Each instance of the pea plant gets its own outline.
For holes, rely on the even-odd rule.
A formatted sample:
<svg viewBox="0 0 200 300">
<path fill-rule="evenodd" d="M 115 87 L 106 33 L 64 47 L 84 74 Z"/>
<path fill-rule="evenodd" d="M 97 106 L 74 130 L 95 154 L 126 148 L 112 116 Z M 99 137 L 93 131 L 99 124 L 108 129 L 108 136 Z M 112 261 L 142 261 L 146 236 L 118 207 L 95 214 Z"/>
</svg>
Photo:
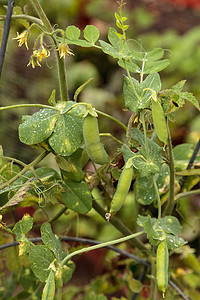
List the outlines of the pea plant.
<svg viewBox="0 0 200 300">
<path fill-rule="evenodd" d="M 10 235 L 15 241 L 10 246 L 18 245 L 18 255 L 25 259 L 20 275 L 27 283 L 23 290 L 14 299 L 64 299 L 63 288 L 73 276 L 75 268 L 73 256 L 104 247 L 110 247 L 121 253 L 119 249 L 111 245 L 127 241 L 138 255 L 131 258 L 145 266 L 146 282 L 150 289 L 149 299 L 156 299 L 171 295 L 176 295 L 189 300 L 173 280 L 170 270 L 170 260 L 174 253 L 184 253 L 186 241 L 181 236 L 181 216 L 175 211 L 181 198 L 198 194 L 199 170 L 198 166 L 200 159 L 198 152 L 200 145 L 182 144 L 173 148 L 170 132 L 169 123 L 175 121 L 176 111 L 182 107 L 187 99 L 199 110 L 199 104 L 193 94 L 183 91 L 185 80 L 179 82 L 163 91 L 159 72 L 168 66 L 170 62 L 162 48 L 157 48 L 147 51 L 127 38 L 127 19 L 123 13 L 124 0 L 118 1 L 118 9 L 115 13 L 116 28 L 109 27 L 107 41 L 101 40 L 99 31 L 94 25 L 87 25 L 82 33 L 76 26 L 70 25 L 64 30 L 56 26 L 52 26 L 38 0 L 31 1 L 39 17 L 24 14 L 20 8 L 16 8 L 15 19 L 23 20 L 25 29 L 15 37 L 19 47 L 26 47 L 29 51 L 31 41 L 30 36 L 32 32 L 37 33 L 28 67 L 39 68 L 54 51 L 59 81 L 59 92 L 54 90 L 49 92 L 48 104 L 18 104 L 0 107 L 0 111 L 30 107 L 36 107 L 40 109 L 32 115 L 24 115 L 18 129 L 20 142 L 41 149 L 41 153 L 28 165 L 18 159 L 5 156 L 1 146 L 0 157 L 1 167 L 0 172 L 1 226 L 2 234 Z M 115 60 L 124 73 L 122 77 L 124 108 L 130 113 L 125 125 L 113 116 L 96 109 L 91 104 L 78 101 L 78 96 L 90 82 L 90 78 L 74 92 L 73 100 L 69 98 L 67 79 L 67 70 L 65 61 L 69 55 L 74 55 L 69 45 L 88 48 L 92 47 Z M 65 250 L 62 241 L 67 237 L 59 237 L 53 233 L 51 224 L 67 211 L 85 214 L 92 210 L 103 218 L 108 227 L 112 225 L 121 232 L 123 237 L 101 243 L 92 241 L 93 245 Z M 37 224 L 29 214 L 25 214 L 21 220 L 11 226 L 4 221 L 4 216 L 18 206 L 28 206 L 33 204 L 43 208 L 49 204 L 61 206 L 59 213 L 43 224 Z M 122 140 L 108 132 L 106 134 L 120 145 L 115 153 L 108 153 L 101 142 L 98 121 L 99 116 L 106 118 L 121 127 L 124 132 Z M 118 217 L 126 204 L 125 200 L 129 194 L 134 195 L 141 214 L 137 214 L 136 228 L 128 228 Z M 38 163 L 51 153 L 55 159 L 57 170 L 50 167 L 38 167 Z M 107 299 L 106 295 L 93 292 L 85 294 L 82 299 Z M 194 261 L 189 267 L 199 274 L 200 266 L 195 255 L 190 253 Z M 40 227 L 41 238 L 31 238 L 32 229 Z M 0 288 L 1 299 L 6 299 L 7 288 Z M 143 290 L 142 279 L 138 293 Z M 8 247 L 6 243 L 1 249 Z M 189 180 L 194 177 L 198 180 Z M 131 298 L 130 292 L 127 297 Z"/>
</svg>

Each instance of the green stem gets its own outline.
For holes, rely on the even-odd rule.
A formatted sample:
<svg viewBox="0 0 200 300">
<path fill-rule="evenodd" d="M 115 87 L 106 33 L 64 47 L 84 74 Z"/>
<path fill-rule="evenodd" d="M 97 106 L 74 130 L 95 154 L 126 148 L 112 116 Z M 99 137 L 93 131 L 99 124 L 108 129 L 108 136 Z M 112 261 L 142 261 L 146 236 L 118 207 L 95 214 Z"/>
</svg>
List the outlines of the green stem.
<svg viewBox="0 0 200 300">
<path fill-rule="evenodd" d="M 180 199 L 184 197 L 188 197 L 188 196 L 200 194 L 200 189 L 196 189 L 198 190 L 194 190 L 186 192 L 181 193 L 175 196 L 175 200 L 176 202 Z"/>
<path fill-rule="evenodd" d="M 152 176 L 154 186 L 156 193 L 157 200 L 158 210 L 158 217 L 156 222 L 154 226 L 154 229 L 158 226 L 161 218 L 161 203 L 159 191 L 157 185 L 155 178 L 155 176 Z"/>
<path fill-rule="evenodd" d="M 99 135 L 101 136 L 105 136 L 110 137 L 118 143 L 122 145 L 125 144 L 119 140 L 112 135 L 113 134 L 107 133 L 101 133 Z"/>
<path fill-rule="evenodd" d="M 0 187 L 1 190 L 5 188 L 15 181 L 19 178 L 30 169 L 34 166 L 36 165 L 48 154 L 46 150 L 40 154 L 36 159 L 29 164 L 24 167 L 19 173 L 1 186 Z"/>
<path fill-rule="evenodd" d="M 125 65 L 126 70 L 129 80 L 131 87 L 133 91 L 139 102 L 141 102 L 141 99 L 136 90 L 133 84 L 132 79 L 130 75 L 129 68 L 128 70 L 127 64 L 125 59 L 123 59 L 123 61 Z"/>
<path fill-rule="evenodd" d="M 145 140 L 145 146 L 147 155 L 147 159 L 149 162 L 150 154 L 149 156 L 149 151 L 148 142 L 146 129 L 145 122 L 144 114 L 144 110 L 141 111 L 141 116 L 143 128 Z"/>
<path fill-rule="evenodd" d="M 26 167 L 26 164 L 23 162 L 17 159 L 11 157 L 3 156 L 3 159 L 11 161 L 16 163 L 24 167 Z"/>
<path fill-rule="evenodd" d="M 56 57 L 57 61 L 58 73 L 59 82 L 60 92 L 60 96 L 62 101 L 68 101 L 69 99 L 67 82 L 66 77 L 66 73 L 64 61 L 64 58 L 60 59 L 59 54 L 57 50 L 58 43 L 54 37 L 52 37 L 55 49 Z M 51 25 L 38 0 L 31 0 L 38 14 L 44 25 L 45 29 L 51 33 L 53 32 L 53 29 Z"/>
<path fill-rule="evenodd" d="M 118 124 L 120 126 L 126 131 L 127 129 L 126 125 L 125 125 L 121 122 L 112 116 L 103 112 L 99 111 L 100 110 L 95 110 L 97 113 L 105 117 L 106 117 L 111 120 Z"/>
<path fill-rule="evenodd" d="M 62 300 L 62 288 L 57 288 L 57 300 Z"/>
<path fill-rule="evenodd" d="M 30 22 L 35 23 L 41 26 L 43 26 L 44 25 L 42 21 L 38 18 L 28 15 L 23 14 L 21 15 L 12 15 L 12 19 L 16 20 L 17 19 L 24 19 Z M 7 16 L 1 15 L 0 16 L 0 21 L 5 19 L 6 17 Z"/>
<path fill-rule="evenodd" d="M 95 250 L 104 247 L 112 245 L 126 241 L 142 235 L 143 233 L 144 235 L 144 231 L 141 231 L 121 238 L 114 240 L 102 243 L 92 246 L 80 249 L 71 253 L 66 257 L 65 257 L 61 263 L 61 265 L 63 265 L 70 259 L 74 256 L 79 254 L 93 250 Z"/>
<path fill-rule="evenodd" d="M 61 216 L 62 216 L 62 215 L 67 209 L 66 205 L 65 207 L 62 208 L 53 218 L 48 221 L 50 224 L 54 222 Z"/>
<path fill-rule="evenodd" d="M 169 127 L 168 123 L 167 121 L 168 137 L 168 141 L 167 145 L 169 161 L 170 174 L 169 191 L 169 196 L 168 201 L 163 214 L 164 216 L 169 215 L 171 215 L 172 212 L 175 204 L 174 198 L 175 196 L 175 174 L 174 159 L 172 146 L 172 142 Z"/>
<path fill-rule="evenodd" d="M 109 222 L 125 236 L 132 234 L 132 232 L 119 220 L 116 216 L 112 216 L 112 217 Z M 144 244 L 138 239 L 137 238 L 129 240 L 129 242 L 132 246 L 137 248 L 147 257 L 149 256 L 148 251 Z M 105 221 L 105 214 L 108 212 L 104 210 L 104 209 L 97 201 L 93 200 L 93 207 L 103 218 Z"/>
<path fill-rule="evenodd" d="M 46 31 L 51 31 L 49 32 L 53 31 L 53 29 L 48 19 L 41 6 L 38 0 L 31 0 L 32 3 L 37 12 L 37 13 L 44 25 L 44 27 L 48 30 Z"/>
<path fill-rule="evenodd" d="M 59 109 L 53 106 L 51 106 L 40 104 L 18 104 L 16 105 L 7 106 L 3 107 L 0 107 L 0 111 L 6 110 L 8 109 L 12 109 L 26 107 L 39 107 L 52 109 L 58 111 L 59 111 Z"/>
</svg>

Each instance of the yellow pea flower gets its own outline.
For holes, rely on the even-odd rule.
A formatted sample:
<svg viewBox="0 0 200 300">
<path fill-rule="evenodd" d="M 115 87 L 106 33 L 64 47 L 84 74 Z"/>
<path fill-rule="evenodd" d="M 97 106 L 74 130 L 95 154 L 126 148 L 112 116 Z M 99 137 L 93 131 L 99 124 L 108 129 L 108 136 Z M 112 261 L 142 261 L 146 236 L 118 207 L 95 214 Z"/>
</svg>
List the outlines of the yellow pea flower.
<svg viewBox="0 0 200 300">
<path fill-rule="evenodd" d="M 39 66 L 41 67 L 40 63 L 39 62 L 38 57 L 37 57 L 33 55 L 32 55 L 28 64 L 27 65 L 27 66 L 32 65 L 32 68 L 36 68 L 34 67 Z"/>
<path fill-rule="evenodd" d="M 45 57 L 45 58 L 50 56 L 50 51 L 49 51 L 42 45 L 40 49 L 36 50 L 33 51 L 33 56 L 38 57 L 40 62 L 41 61 L 42 61 L 43 57 Z"/>
<path fill-rule="evenodd" d="M 58 49 L 60 58 L 64 57 L 65 59 L 65 55 L 74 55 L 73 53 L 67 44 L 63 42 L 64 43 L 60 43 L 58 46 Z"/>
<path fill-rule="evenodd" d="M 12 39 L 16 39 L 18 43 L 19 48 L 20 47 L 21 47 L 24 43 L 28 51 L 29 48 L 28 47 L 27 40 L 29 35 L 29 31 L 27 30 L 23 31 L 20 35 L 17 31 L 17 37 L 16 37 Z"/>
</svg>

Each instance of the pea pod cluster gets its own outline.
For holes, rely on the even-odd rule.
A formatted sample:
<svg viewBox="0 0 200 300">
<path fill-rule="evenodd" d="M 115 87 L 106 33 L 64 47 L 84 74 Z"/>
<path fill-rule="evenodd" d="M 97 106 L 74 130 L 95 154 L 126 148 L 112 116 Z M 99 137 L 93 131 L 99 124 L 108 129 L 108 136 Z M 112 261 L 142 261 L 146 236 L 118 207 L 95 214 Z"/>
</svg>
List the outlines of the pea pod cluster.
<svg viewBox="0 0 200 300">
<path fill-rule="evenodd" d="M 98 123 L 97 118 L 92 116 L 89 114 L 84 118 L 83 125 L 83 134 L 86 150 L 89 157 L 92 161 L 98 164 L 104 164 L 109 162 L 109 157 L 100 141 Z"/>
<path fill-rule="evenodd" d="M 168 285 L 168 272 L 169 256 L 167 244 L 165 240 L 158 245 L 157 252 L 156 260 L 157 282 L 158 290 L 164 293 L 165 293 L 166 290 Z"/>
<path fill-rule="evenodd" d="M 128 167 L 125 166 L 120 176 L 117 187 L 116 193 L 115 193 L 111 203 L 111 207 L 109 213 L 117 212 L 123 205 L 124 203 L 130 188 L 132 180 L 133 174 L 133 168 L 132 166 Z"/>
<path fill-rule="evenodd" d="M 168 133 L 166 121 L 164 112 L 162 107 L 159 101 L 160 100 L 154 101 L 153 99 L 152 104 L 152 116 L 156 133 L 160 141 L 161 141 L 165 144 L 167 144 L 168 138 Z"/>
</svg>

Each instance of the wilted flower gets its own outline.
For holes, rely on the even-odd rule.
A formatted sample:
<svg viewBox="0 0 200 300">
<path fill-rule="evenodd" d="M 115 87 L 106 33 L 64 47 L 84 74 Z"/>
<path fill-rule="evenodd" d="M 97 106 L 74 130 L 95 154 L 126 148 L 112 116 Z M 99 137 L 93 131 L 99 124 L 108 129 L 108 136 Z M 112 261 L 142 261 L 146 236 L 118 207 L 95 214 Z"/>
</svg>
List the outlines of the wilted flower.
<svg viewBox="0 0 200 300">
<path fill-rule="evenodd" d="M 59 44 L 58 47 L 59 54 L 60 58 L 64 57 L 65 59 L 65 55 L 74 55 L 70 48 L 69 47 L 65 42 L 63 42 Z"/>
<path fill-rule="evenodd" d="M 32 55 L 28 64 L 27 65 L 27 66 L 32 65 L 32 68 L 36 68 L 34 67 L 39 66 L 41 67 L 40 63 L 39 62 L 38 57 L 37 57 L 34 55 Z"/>
<path fill-rule="evenodd" d="M 40 49 L 36 50 L 33 51 L 33 54 L 34 56 L 39 58 L 39 61 L 43 61 L 42 60 L 44 56 L 45 58 L 50 56 L 50 51 L 49 51 L 42 45 Z"/>
<path fill-rule="evenodd" d="M 21 47 L 24 43 L 28 51 L 29 47 L 28 49 L 27 39 L 29 34 L 29 32 L 30 31 L 27 30 L 23 31 L 20 35 L 17 31 L 17 37 L 16 37 L 12 39 L 16 39 L 18 43 L 19 48 L 20 47 Z"/>
</svg>

